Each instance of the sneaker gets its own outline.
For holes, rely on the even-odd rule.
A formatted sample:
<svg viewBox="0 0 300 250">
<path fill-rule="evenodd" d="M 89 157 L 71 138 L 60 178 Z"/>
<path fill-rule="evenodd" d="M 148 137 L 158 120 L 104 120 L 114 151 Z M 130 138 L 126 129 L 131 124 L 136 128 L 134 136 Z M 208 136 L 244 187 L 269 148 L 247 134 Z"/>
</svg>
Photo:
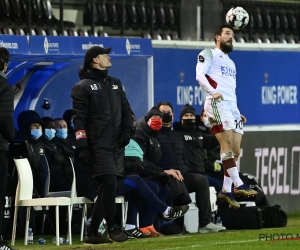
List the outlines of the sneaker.
<svg viewBox="0 0 300 250">
<path fill-rule="evenodd" d="M 149 232 L 151 238 L 152 237 L 157 237 L 164 236 L 163 234 L 155 230 L 156 229 L 152 226 L 154 225 L 150 225 L 150 226 L 142 228 L 139 229 L 145 234 L 147 232 Z"/>
<path fill-rule="evenodd" d="M 123 242 L 127 240 L 128 238 L 128 237 L 125 233 L 124 234 L 120 228 L 114 227 L 116 228 L 112 228 L 109 232 L 109 239 L 116 242 Z"/>
<path fill-rule="evenodd" d="M 209 233 L 222 232 L 226 231 L 226 228 L 223 226 L 219 226 L 211 222 L 204 227 L 198 229 L 198 232 L 201 233 Z"/>
<path fill-rule="evenodd" d="M 238 186 L 240 187 L 234 188 L 234 195 L 241 196 L 253 196 L 257 195 L 257 191 L 256 191 L 252 189 L 248 186 L 245 184 L 241 184 L 243 185 Z"/>
<path fill-rule="evenodd" d="M 113 242 L 108 239 L 109 238 L 104 238 L 97 236 L 99 235 L 93 235 L 89 236 L 85 236 L 84 241 L 85 244 L 102 244 L 111 243 Z"/>
<path fill-rule="evenodd" d="M 17 250 L 7 245 L 6 243 L 2 242 L 0 245 L 0 250 Z"/>
<path fill-rule="evenodd" d="M 127 238 L 146 238 L 150 237 L 150 232 L 149 234 L 145 234 L 138 228 L 133 228 L 135 229 L 125 230 L 124 229 L 124 233 L 129 237 Z"/>
<path fill-rule="evenodd" d="M 154 237 L 152 236 L 151 235 L 151 234 L 147 227 L 143 227 L 145 228 L 139 228 L 139 229 L 142 233 L 146 235 L 150 235 L 150 237 Z"/>
<path fill-rule="evenodd" d="M 167 223 L 166 225 L 162 227 L 160 231 L 165 235 L 180 235 L 184 234 L 184 230 L 180 228 L 177 224 L 171 224 Z"/>
<path fill-rule="evenodd" d="M 219 192 L 218 197 L 219 199 L 223 200 L 228 203 L 231 207 L 239 208 L 240 206 L 240 205 L 235 199 L 232 193 L 230 192 L 227 193 L 222 191 Z"/>
<path fill-rule="evenodd" d="M 177 206 L 171 207 L 168 214 L 166 215 L 163 214 L 163 216 L 165 219 L 172 220 L 176 219 L 182 216 L 188 211 L 189 207 L 188 205 L 185 205 L 181 206 Z"/>
</svg>

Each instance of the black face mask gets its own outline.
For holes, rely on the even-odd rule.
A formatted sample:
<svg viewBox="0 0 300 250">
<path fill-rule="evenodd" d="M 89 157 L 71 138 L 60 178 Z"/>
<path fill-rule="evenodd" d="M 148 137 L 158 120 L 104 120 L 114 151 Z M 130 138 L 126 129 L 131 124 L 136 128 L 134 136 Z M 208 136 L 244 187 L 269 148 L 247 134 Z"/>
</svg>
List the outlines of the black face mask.
<svg viewBox="0 0 300 250">
<path fill-rule="evenodd" d="M 163 114 L 162 116 L 162 120 L 163 126 L 166 125 L 164 126 L 168 125 L 171 125 L 172 121 L 172 115 L 168 114 Z"/>
<path fill-rule="evenodd" d="M 182 119 L 182 127 L 186 129 L 194 129 L 196 125 L 195 123 L 195 119 Z"/>
</svg>

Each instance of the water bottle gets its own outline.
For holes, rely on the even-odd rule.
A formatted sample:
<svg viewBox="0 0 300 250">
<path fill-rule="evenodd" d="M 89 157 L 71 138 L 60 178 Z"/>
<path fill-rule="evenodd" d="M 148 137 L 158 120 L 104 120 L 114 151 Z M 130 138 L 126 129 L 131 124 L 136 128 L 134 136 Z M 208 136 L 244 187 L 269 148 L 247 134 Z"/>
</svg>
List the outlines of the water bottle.
<svg viewBox="0 0 300 250">
<path fill-rule="evenodd" d="M 32 228 L 28 228 L 28 231 L 27 244 L 33 244 L 33 235 Z"/>
<path fill-rule="evenodd" d="M 60 236 L 59 240 L 59 244 L 68 244 L 69 242 L 69 240 L 64 238 L 61 238 Z M 52 240 L 52 242 L 56 244 L 56 238 L 55 236 Z"/>
<path fill-rule="evenodd" d="M 215 223 L 215 213 L 212 213 L 212 215 L 211 222 L 214 223 Z"/>
<path fill-rule="evenodd" d="M 46 239 L 42 238 L 39 238 L 38 240 L 38 244 L 41 245 L 47 244 L 46 243 Z"/>
<path fill-rule="evenodd" d="M 222 225 L 221 217 L 217 217 L 216 224 L 216 225 L 221 227 Z"/>
<path fill-rule="evenodd" d="M 105 236 L 107 230 L 107 226 L 106 221 L 104 218 L 99 226 L 98 231 L 99 234 Z"/>
</svg>

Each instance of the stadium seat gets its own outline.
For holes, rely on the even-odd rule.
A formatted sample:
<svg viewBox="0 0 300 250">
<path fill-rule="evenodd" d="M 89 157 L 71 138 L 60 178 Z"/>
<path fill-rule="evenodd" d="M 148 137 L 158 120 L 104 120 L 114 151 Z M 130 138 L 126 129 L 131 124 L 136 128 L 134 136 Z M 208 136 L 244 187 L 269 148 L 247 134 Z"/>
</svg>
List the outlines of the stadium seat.
<svg viewBox="0 0 300 250">
<path fill-rule="evenodd" d="M 35 30 L 36 35 L 47 36 L 47 34 L 45 30 L 41 27 L 37 27 Z"/>
<path fill-rule="evenodd" d="M 289 23 L 289 27 L 293 30 L 297 30 L 297 19 L 295 13 L 294 13 L 290 10 L 286 12 L 287 14 L 287 18 Z"/>
<path fill-rule="evenodd" d="M 16 229 L 17 225 L 18 207 L 27 207 L 26 225 L 25 230 L 24 245 L 27 245 L 28 233 L 29 222 L 30 216 L 30 211 L 31 207 L 38 206 L 55 206 L 56 210 L 56 245 L 59 245 L 59 206 L 68 206 L 68 222 L 69 240 L 69 244 L 72 245 L 71 228 L 71 211 L 70 213 L 71 199 L 65 197 L 47 198 L 32 198 L 33 188 L 33 179 L 31 167 L 29 163 L 27 157 L 22 159 L 14 159 L 18 173 L 18 184 L 16 192 L 15 201 L 15 207 L 13 228 L 11 244 L 13 247 L 15 243 Z"/>
<path fill-rule="evenodd" d="M 98 36 L 101 37 L 108 37 L 108 34 L 105 32 L 101 30 L 98 30 L 97 33 Z"/>
<path fill-rule="evenodd" d="M 262 17 L 264 25 L 264 29 L 267 30 L 272 29 L 272 20 L 270 14 L 267 10 L 263 10 L 265 11 L 262 11 Z"/>
<path fill-rule="evenodd" d="M 128 21 L 129 26 L 134 30 L 138 30 L 139 28 L 139 23 L 137 11 L 136 7 L 133 3 L 132 1 L 127 1 L 126 4 L 126 14 Z"/>
<path fill-rule="evenodd" d="M 158 26 L 161 30 L 167 30 L 168 27 L 167 27 L 165 11 L 163 7 L 160 5 L 156 6 L 154 8 L 157 18 L 157 22 Z"/>
<path fill-rule="evenodd" d="M 106 3 L 107 11 L 108 11 L 108 15 L 110 19 L 110 26 L 114 29 L 118 29 L 120 28 L 120 24 L 119 21 L 120 23 L 119 16 L 120 18 L 115 2 L 108 2 L 110 3 Z"/>
<path fill-rule="evenodd" d="M 142 2 L 136 4 L 136 9 L 139 22 L 140 28 L 143 30 L 147 30 L 149 28 L 148 23 L 148 19 L 149 21 L 146 8 L 144 3 Z"/>
<path fill-rule="evenodd" d="M 13 21 L 15 25 L 23 25 L 26 21 L 25 17 L 26 17 L 24 6 L 24 3 L 23 5 L 22 0 L 10 0 L 13 16 Z"/>
<path fill-rule="evenodd" d="M 86 30 L 85 32 L 83 29 L 79 29 L 77 30 L 78 36 L 82 36 L 87 37 L 89 36 Z"/>
<path fill-rule="evenodd" d="M 109 18 L 107 8 L 105 4 L 103 3 L 96 3 L 96 15 L 95 24 L 99 25 L 106 26 L 109 24 Z"/>
<path fill-rule="evenodd" d="M 8 25 L 12 23 L 13 17 L 12 19 L 13 14 L 10 3 L 8 0 L 2 0 L 4 1 L 0 1 L 0 5 L 1 13 L 0 11 L 2 21 L 6 24 L 8 24 Z"/>
<path fill-rule="evenodd" d="M 23 29 L 19 28 L 13 28 L 13 31 L 14 35 L 25 35 L 25 33 Z"/>
<path fill-rule="evenodd" d="M 57 31 L 53 28 L 52 27 L 48 27 L 46 30 L 46 34 L 50 36 L 58 36 L 58 35 Z"/>
<path fill-rule="evenodd" d="M 5 28 L 7 27 L 3 28 L 2 28 L 1 32 L 2 30 L 2 34 L 9 35 L 14 35 L 14 33 L 11 28 Z"/>
</svg>

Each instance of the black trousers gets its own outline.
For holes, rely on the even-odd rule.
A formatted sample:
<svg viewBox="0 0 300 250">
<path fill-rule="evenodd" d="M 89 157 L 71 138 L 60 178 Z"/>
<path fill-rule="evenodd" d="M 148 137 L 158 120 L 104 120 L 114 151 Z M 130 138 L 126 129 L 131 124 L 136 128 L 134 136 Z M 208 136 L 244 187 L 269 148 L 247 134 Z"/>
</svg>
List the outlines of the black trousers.
<svg viewBox="0 0 300 250">
<path fill-rule="evenodd" d="M 0 235 L 2 235 L 3 216 L 4 204 L 4 199 L 7 185 L 7 181 L 8 163 L 8 151 L 0 151 Z"/>
<path fill-rule="evenodd" d="M 107 224 L 108 230 L 112 229 L 115 225 L 115 216 L 116 206 L 115 201 L 117 185 L 117 177 L 114 175 L 103 175 L 97 177 L 97 181 L 101 182 L 100 183 L 100 187 L 97 200 L 96 201 L 93 208 L 91 224 L 88 230 L 88 235 L 97 234 L 99 226 L 103 218 L 103 214 Z"/>
<path fill-rule="evenodd" d="M 198 208 L 198 214 L 199 226 L 200 228 L 206 226 L 211 220 L 211 211 L 210 198 L 209 183 L 207 178 L 203 175 L 195 173 L 187 173 L 183 175 L 185 184 L 189 193 L 195 192 L 196 204 Z"/>
</svg>

